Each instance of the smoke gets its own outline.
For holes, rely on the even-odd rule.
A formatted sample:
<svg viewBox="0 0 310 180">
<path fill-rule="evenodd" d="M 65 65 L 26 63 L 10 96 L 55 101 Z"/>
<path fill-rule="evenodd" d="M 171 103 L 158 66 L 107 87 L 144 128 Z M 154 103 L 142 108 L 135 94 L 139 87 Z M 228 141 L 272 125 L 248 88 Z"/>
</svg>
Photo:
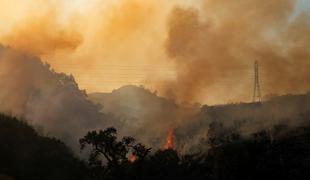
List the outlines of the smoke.
<svg viewBox="0 0 310 180">
<path fill-rule="evenodd" d="M 177 7 L 172 11 L 168 21 L 168 37 L 166 41 L 166 51 L 169 56 L 176 63 L 176 81 L 168 81 L 164 83 L 164 91 L 167 96 L 174 96 L 180 101 L 201 101 L 202 97 L 211 99 L 211 102 L 218 98 L 228 101 L 236 102 L 250 99 L 253 79 L 252 67 L 255 60 L 259 61 L 261 72 L 262 89 L 264 94 L 275 93 L 303 92 L 310 87 L 307 82 L 310 76 L 308 69 L 310 56 L 308 35 L 310 31 L 309 14 L 304 13 L 295 15 L 296 0 L 256 1 L 240 0 L 228 2 L 223 0 L 215 1 L 209 0 L 205 0 L 201 9 Z"/>
<path fill-rule="evenodd" d="M 19 52 L 10 48 L 0 46 L 0 111 L 12 114 L 12 115 L 26 119 L 31 124 L 40 129 L 43 129 L 43 133 L 63 139 L 69 145 L 77 151 L 78 139 L 84 135 L 88 130 L 101 127 L 108 122 L 104 120 L 104 115 L 100 113 L 98 107 L 88 100 L 85 92 L 79 90 L 78 86 L 72 76 L 68 76 L 62 73 L 57 73 L 50 69 L 49 64 L 44 64 L 39 58 Z"/>
<path fill-rule="evenodd" d="M 164 147 L 166 136 L 168 131 L 183 125 L 192 115 L 199 112 L 199 106 L 187 105 L 178 105 L 172 100 L 170 100 L 157 96 L 155 92 L 151 92 L 143 87 L 133 86 L 131 85 L 122 87 L 110 93 L 99 93 L 89 94 L 90 99 L 97 104 L 98 103 L 103 107 L 102 110 L 105 114 L 113 114 L 115 118 L 113 126 L 118 129 L 121 134 L 134 136 L 139 142 L 142 142 L 148 146 L 153 147 L 154 149 Z"/>
<path fill-rule="evenodd" d="M 210 137 L 221 139 L 221 141 L 226 141 L 234 135 L 238 135 L 242 139 L 250 138 L 254 134 L 265 130 L 270 136 L 272 140 L 285 135 L 285 132 L 300 127 L 309 127 L 310 123 L 309 118 L 310 108 L 309 110 L 310 95 L 308 92 L 307 94 L 297 95 L 292 95 L 274 96 L 262 103 L 248 103 L 232 104 L 216 106 L 203 106 L 200 112 L 191 118 L 191 120 L 186 122 L 176 130 L 178 148 L 183 151 L 192 153 L 202 151 L 209 148 L 206 140 Z"/>
<path fill-rule="evenodd" d="M 0 87 L 0 111 L 24 119 L 45 135 L 56 137 L 61 139 L 74 150 L 78 153 L 78 139 L 84 136 L 87 131 L 95 129 L 103 129 L 112 126 L 118 129 L 119 136 L 130 135 L 134 137 L 139 141 L 152 147 L 158 148 L 162 147 L 168 129 L 180 126 L 184 121 L 198 110 L 198 107 L 178 105 L 174 103 L 174 101 L 161 98 L 150 92 L 140 87 L 129 86 L 107 95 L 103 100 L 99 102 L 102 106 L 95 105 L 89 99 L 85 91 L 81 91 L 73 76 L 55 72 L 48 63 L 43 63 L 39 58 L 11 48 L 0 45 Z"/>
<path fill-rule="evenodd" d="M 26 2 L 19 2 L 20 6 L 5 0 L 1 2 L 1 10 L 5 12 L 0 15 L 1 22 L 0 27 L 1 36 L 0 34 L 1 43 L 9 46 L 24 52 L 39 56 L 50 56 L 57 53 L 58 54 L 67 51 L 71 52 L 81 45 L 83 41 L 82 34 L 77 30 L 77 26 L 75 25 L 73 17 L 65 17 L 64 8 L 64 4 L 57 0 L 55 1 L 35 1 L 29 0 Z"/>
<path fill-rule="evenodd" d="M 18 6 L 10 1 L 6 0 L 1 2 L 0 23 L 0 42 L 20 50 L 39 56 L 50 64 L 57 71 L 73 74 L 80 86 L 90 92 L 101 91 L 109 91 L 127 84 L 142 84 L 149 89 L 158 90 L 159 94 L 171 98 L 175 98 L 180 102 L 188 101 L 212 104 L 230 102 L 246 101 L 250 99 L 253 83 L 253 61 L 258 60 L 260 64 L 262 90 L 263 94 L 276 93 L 282 94 L 290 92 L 299 93 L 309 90 L 309 74 L 307 70 L 309 55 L 309 13 L 295 8 L 299 0 L 255 1 L 239 0 L 232 2 L 209 0 L 190 1 L 185 0 L 159 1 L 126 0 L 118 1 L 36 1 L 31 0 L 20 1 Z"/>
<path fill-rule="evenodd" d="M 103 1 L 61 1 L 57 0 L 37 1 L 29 0 L 20 2 L 19 7 L 7 0 L 0 2 L 1 10 L 5 11 L 0 13 L 0 42 L 4 44 L 22 51 L 27 52 L 40 57 L 58 71 L 73 74 L 81 87 L 89 92 L 100 91 L 110 91 L 123 85 L 129 84 L 142 84 L 146 82 L 147 77 L 155 76 L 159 79 L 165 79 L 168 73 L 161 74 L 165 71 L 159 71 L 151 66 L 156 61 L 156 67 L 167 66 L 166 56 L 162 45 L 165 38 L 165 18 L 176 1 L 145 1 L 141 0 Z M 145 66 L 149 67 L 151 71 L 145 71 Z"/>
<path fill-rule="evenodd" d="M 300 93 L 309 89 L 310 28 L 309 14 L 296 12 L 296 0 L 253 1 L 245 0 L 226 1 L 222 0 L 205 0 L 190 2 L 186 0 L 158 1 L 129 0 L 115 1 L 89 1 L 31 0 L 15 2 L 4 0 L 0 2 L 0 42 L 15 49 L 0 47 L 0 62 L 0 111 L 8 112 L 30 120 L 32 124 L 43 127 L 45 131 L 62 138 L 71 145 L 89 129 L 107 127 L 109 123 L 149 143 L 152 138 L 165 136 L 168 128 L 177 128 L 188 125 L 189 121 L 184 120 L 191 112 L 172 103 L 164 107 L 160 101 L 148 108 L 144 107 L 144 98 L 136 104 L 136 96 L 126 100 L 128 104 L 138 108 L 129 113 L 117 108 L 110 110 L 115 114 L 139 115 L 140 120 L 135 122 L 104 119 L 97 106 L 88 101 L 85 93 L 81 91 L 73 77 L 55 72 L 35 56 L 39 56 L 59 72 L 72 73 L 81 88 L 90 91 L 107 91 L 126 84 L 142 84 L 154 90 L 158 88 L 158 94 L 174 99 L 178 102 L 204 102 L 211 103 L 245 101 L 251 97 L 253 82 L 253 62 L 258 59 L 260 67 L 260 75 L 263 94 L 276 93 Z M 199 122 L 197 126 L 192 128 L 199 132 L 205 132 L 198 126 L 207 127 L 213 118 Z"/>
<path fill-rule="evenodd" d="M 51 55 L 54 53 L 59 53 L 63 51 L 72 51 L 76 49 L 82 42 L 82 36 L 72 28 L 65 27 L 65 26 L 60 24 L 53 13 L 51 13 L 45 16 L 34 19 L 26 20 L 20 23 L 14 27 L 14 30 L 7 34 L 2 37 L 3 41 L 2 42 L 9 45 L 14 48 L 24 52 L 39 56 L 43 56 Z"/>
</svg>

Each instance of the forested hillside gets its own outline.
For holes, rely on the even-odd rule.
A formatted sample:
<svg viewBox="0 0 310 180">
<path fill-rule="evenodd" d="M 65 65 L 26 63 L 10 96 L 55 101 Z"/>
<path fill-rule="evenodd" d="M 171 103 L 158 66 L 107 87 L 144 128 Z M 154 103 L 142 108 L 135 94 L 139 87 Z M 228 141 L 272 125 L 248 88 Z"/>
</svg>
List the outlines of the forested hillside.
<svg viewBox="0 0 310 180">
<path fill-rule="evenodd" d="M 148 149 L 139 143 L 133 146 L 134 139 L 126 138 L 121 141 L 116 140 L 118 134 L 113 129 L 109 129 L 99 132 L 91 132 L 81 140 L 82 146 L 98 144 L 97 148 L 93 150 L 88 162 L 83 162 L 74 157 L 69 149 L 61 142 L 53 138 L 39 136 L 29 125 L 16 119 L 1 114 L 0 121 L 0 179 L 121 179 L 168 179 L 215 179 L 229 180 L 232 179 L 264 179 L 268 178 L 281 179 L 305 179 L 309 177 L 310 159 L 310 129 L 306 127 L 302 128 L 289 129 L 286 127 L 275 127 L 273 131 L 261 131 L 251 135 L 249 139 L 243 139 L 237 134 L 230 134 L 232 138 L 227 139 L 222 139 L 221 143 L 215 142 L 212 135 L 206 142 L 210 147 L 208 151 L 195 154 L 183 154 L 173 149 L 166 149 L 154 150 L 150 153 Z M 108 150 L 109 153 L 104 155 L 102 150 Z M 132 152 L 136 157 L 131 159 Z M 106 158 L 113 157 L 108 162 Z"/>
<path fill-rule="evenodd" d="M 0 179 L 10 178 L 15 179 L 39 179 L 37 180 L 48 179 L 52 180 L 61 179 L 83 179 L 83 165 L 82 161 L 75 157 L 69 148 L 64 143 L 57 139 L 48 137 L 41 136 L 31 127 L 27 123 L 20 121 L 15 118 L 1 114 L 0 117 Z"/>
</svg>

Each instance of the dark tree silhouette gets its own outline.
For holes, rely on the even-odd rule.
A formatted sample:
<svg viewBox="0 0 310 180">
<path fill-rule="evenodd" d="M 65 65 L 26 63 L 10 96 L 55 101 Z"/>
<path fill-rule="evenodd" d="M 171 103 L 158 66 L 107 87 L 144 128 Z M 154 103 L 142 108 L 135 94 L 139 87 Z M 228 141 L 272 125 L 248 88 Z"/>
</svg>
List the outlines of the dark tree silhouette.
<svg viewBox="0 0 310 180">
<path fill-rule="evenodd" d="M 127 176 L 125 174 L 126 170 L 131 162 L 129 162 L 128 158 L 130 154 L 136 156 L 136 161 L 143 161 L 150 151 L 152 149 L 146 147 L 140 143 L 135 144 L 135 139 L 128 136 L 118 140 L 117 135 L 117 130 L 111 127 L 103 131 L 101 130 L 88 132 L 84 137 L 80 139 L 81 151 L 88 146 L 90 146 L 91 150 L 89 158 L 90 172 L 90 176 L 95 179 L 111 179 L 115 178 L 120 179 Z M 107 162 L 105 167 L 105 162 Z"/>
<path fill-rule="evenodd" d="M 117 133 L 116 129 L 112 128 L 108 128 L 104 131 L 100 130 L 99 132 L 95 131 L 88 132 L 86 136 L 80 140 L 81 147 L 82 151 L 86 146 L 86 145 L 90 145 L 92 147 L 90 156 L 90 160 L 89 158 L 91 164 L 98 164 L 99 161 L 101 161 L 101 156 L 102 156 L 108 161 L 108 165 L 112 166 L 116 166 L 128 161 L 127 156 L 127 155 L 130 150 L 130 149 L 135 141 L 135 139 L 131 137 L 123 137 L 121 141 L 117 141 Z"/>
<path fill-rule="evenodd" d="M 150 152 L 151 150 L 151 148 L 146 148 L 143 144 L 139 143 L 137 144 L 132 147 L 133 149 L 132 155 L 133 154 L 135 157 L 136 155 L 137 160 L 141 160 L 143 161 Z"/>
<path fill-rule="evenodd" d="M 232 130 L 218 124 L 211 124 L 210 137 L 214 144 L 206 151 L 195 154 L 182 154 L 173 149 L 159 150 L 151 154 L 150 149 L 140 143 L 136 143 L 134 138 L 130 137 L 117 138 L 117 130 L 111 127 L 105 130 L 88 132 L 80 141 L 82 149 L 89 148 L 90 152 L 88 164 L 74 157 L 69 149 L 60 141 L 54 138 L 42 137 L 32 128 L 25 123 L 13 118 L 0 114 L 0 179 L 56 179 L 119 180 L 159 180 L 169 180 L 173 179 L 184 180 L 202 180 L 207 179 L 211 180 L 258 179 L 277 179 L 288 180 L 310 179 L 310 126 L 293 128 L 283 125 L 254 133 L 246 138 L 239 136 L 238 131 Z M 135 161 L 131 162 L 127 158 L 131 155 L 135 155 Z M 211 142 L 204 141 L 209 147 Z"/>
</svg>

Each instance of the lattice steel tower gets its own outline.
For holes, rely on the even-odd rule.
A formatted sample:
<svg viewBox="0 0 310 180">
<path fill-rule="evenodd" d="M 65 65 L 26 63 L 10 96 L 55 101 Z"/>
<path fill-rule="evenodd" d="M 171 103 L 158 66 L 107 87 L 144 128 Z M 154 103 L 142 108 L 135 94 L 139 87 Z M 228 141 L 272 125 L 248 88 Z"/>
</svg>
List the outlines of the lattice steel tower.
<svg viewBox="0 0 310 180">
<path fill-rule="evenodd" d="M 260 89 L 259 74 L 259 68 L 258 61 L 255 61 L 254 66 L 254 70 L 255 76 L 254 74 L 255 78 L 254 83 L 253 96 L 253 100 L 251 101 L 256 102 L 261 102 L 261 93 Z"/>
</svg>

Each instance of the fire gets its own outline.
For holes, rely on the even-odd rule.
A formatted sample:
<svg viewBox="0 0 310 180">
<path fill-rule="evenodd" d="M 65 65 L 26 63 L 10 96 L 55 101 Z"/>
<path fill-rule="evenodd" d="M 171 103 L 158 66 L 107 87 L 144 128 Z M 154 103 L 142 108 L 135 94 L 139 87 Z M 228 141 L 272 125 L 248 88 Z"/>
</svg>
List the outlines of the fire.
<svg viewBox="0 0 310 180">
<path fill-rule="evenodd" d="M 130 162 L 135 162 L 137 159 L 136 155 L 133 154 L 132 153 L 128 159 Z"/>
<path fill-rule="evenodd" d="M 169 129 L 167 136 L 165 146 L 164 144 L 164 149 L 174 149 L 175 143 L 174 145 L 174 140 L 175 138 L 173 129 Z"/>
</svg>

